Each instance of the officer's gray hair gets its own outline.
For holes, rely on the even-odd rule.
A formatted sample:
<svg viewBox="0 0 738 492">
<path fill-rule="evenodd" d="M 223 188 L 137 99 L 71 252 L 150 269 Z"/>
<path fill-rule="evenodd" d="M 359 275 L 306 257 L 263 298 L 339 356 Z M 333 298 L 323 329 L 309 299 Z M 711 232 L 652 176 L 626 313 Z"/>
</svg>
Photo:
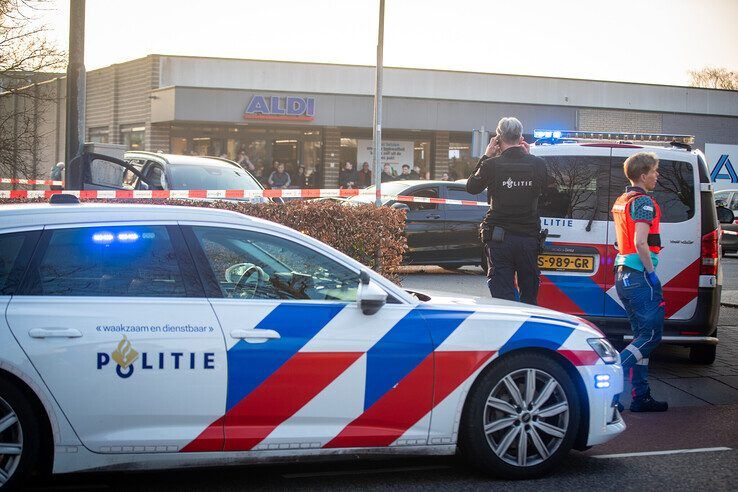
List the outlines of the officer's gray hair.
<svg viewBox="0 0 738 492">
<path fill-rule="evenodd" d="M 501 140 L 508 144 L 517 145 L 519 142 L 523 131 L 523 127 L 520 121 L 514 117 L 504 117 L 499 122 L 496 131 L 497 135 L 501 138 Z"/>
</svg>

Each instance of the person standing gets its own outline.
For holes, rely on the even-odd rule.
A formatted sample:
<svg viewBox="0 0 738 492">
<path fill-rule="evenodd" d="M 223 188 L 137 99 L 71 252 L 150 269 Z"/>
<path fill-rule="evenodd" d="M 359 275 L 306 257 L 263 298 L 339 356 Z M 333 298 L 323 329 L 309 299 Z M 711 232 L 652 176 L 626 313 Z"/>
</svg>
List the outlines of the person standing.
<svg viewBox="0 0 738 492">
<path fill-rule="evenodd" d="M 393 181 L 395 180 L 395 176 L 393 175 L 391 166 L 388 164 L 384 164 L 382 173 L 381 174 L 381 182 L 388 182 Z"/>
<path fill-rule="evenodd" d="M 358 176 L 356 172 L 353 168 L 352 163 L 347 161 L 344 166 L 344 168 L 339 173 L 339 187 L 343 189 L 352 189 L 357 187 Z"/>
<path fill-rule="evenodd" d="M 529 153 L 529 148 L 522 136 L 523 126 L 517 118 L 507 117 L 499 121 L 495 135 L 490 141 L 485 152 L 467 181 L 466 190 L 474 196 L 487 188 L 490 207 L 480 227 L 480 234 L 484 245 L 488 268 L 487 275 L 489 289 L 492 297 L 513 300 L 519 297 L 520 301 L 529 304 L 537 304 L 540 271 L 537 264 L 540 238 L 540 219 L 538 209 L 538 201 L 547 182 L 546 161 Z M 515 282 L 516 273 L 519 292 L 517 297 Z"/>
<path fill-rule="evenodd" d="M 65 162 L 59 162 L 51 168 L 50 175 L 50 180 L 55 181 L 63 181 L 65 173 Z M 64 189 L 62 185 L 50 185 L 50 190 L 62 190 Z"/>
<path fill-rule="evenodd" d="M 295 188 L 305 189 L 309 188 L 308 179 L 306 172 L 305 167 L 299 164 L 295 178 L 293 184 Z"/>
<path fill-rule="evenodd" d="M 362 164 L 362 169 L 358 173 L 358 179 L 357 184 L 359 188 L 365 188 L 372 185 L 372 173 L 369 167 L 368 161 Z"/>
<path fill-rule="evenodd" d="M 403 164 L 401 168 L 402 170 L 401 174 L 399 175 L 397 179 L 400 180 L 408 180 L 413 179 L 411 174 L 410 171 L 410 166 L 407 164 Z"/>
<path fill-rule="evenodd" d="M 668 403 L 654 400 L 647 380 L 649 355 L 659 344 L 662 338 L 665 309 L 662 285 L 655 271 L 661 246 L 660 239 L 660 225 L 661 211 L 655 199 L 648 194 L 656 188 L 659 162 L 655 153 L 639 152 L 627 158 L 624 164 L 624 173 L 631 184 L 615 202 L 612 211 L 614 220 L 618 251 L 615 261 L 616 281 L 616 290 L 629 318 L 634 339 L 621 353 L 621 362 L 624 372 L 630 379 L 632 386 L 632 400 L 630 412 L 662 412 L 668 410 Z M 618 403 L 618 409 L 623 410 L 622 405 Z"/>
<path fill-rule="evenodd" d="M 291 183 L 290 175 L 285 171 L 285 165 L 277 161 L 276 166 L 276 170 L 271 173 L 268 179 L 268 183 L 270 188 L 275 189 L 284 189 L 289 187 Z"/>
</svg>

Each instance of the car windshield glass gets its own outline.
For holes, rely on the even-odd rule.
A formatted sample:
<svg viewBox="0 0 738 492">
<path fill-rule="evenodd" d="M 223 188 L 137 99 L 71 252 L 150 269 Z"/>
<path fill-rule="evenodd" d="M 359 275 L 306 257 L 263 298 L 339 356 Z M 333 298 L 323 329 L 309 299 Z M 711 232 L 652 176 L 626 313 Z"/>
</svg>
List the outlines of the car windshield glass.
<svg viewBox="0 0 738 492">
<path fill-rule="evenodd" d="M 382 197 L 382 203 L 385 204 L 390 200 L 389 196 L 400 195 L 409 187 L 407 183 L 399 182 L 390 182 L 386 183 L 382 183 L 381 188 L 382 195 L 389 195 Z M 374 203 L 376 198 L 375 193 L 376 188 L 372 185 L 362 190 L 362 194 L 350 198 L 350 202 L 370 203 Z"/>
<path fill-rule="evenodd" d="M 262 189 L 256 180 L 246 171 L 233 166 L 213 166 L 172 164 L 168 167 L 171 175 L 170 189 L 178 190 L 192 189 L 221 190 L 226 189 L 249 190 L 257 190 Z"/>
</svg>

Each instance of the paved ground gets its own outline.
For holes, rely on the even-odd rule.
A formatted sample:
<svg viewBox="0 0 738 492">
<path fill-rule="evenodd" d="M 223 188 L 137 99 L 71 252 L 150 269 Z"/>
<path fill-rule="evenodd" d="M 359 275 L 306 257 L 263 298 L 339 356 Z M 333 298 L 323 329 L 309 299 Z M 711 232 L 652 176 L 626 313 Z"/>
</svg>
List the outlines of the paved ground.
<svg viewBox="0 0 738 492">
<path fill-rule="evenodd" d="M 738 490 L 738 340 L 738 309 L 723 305 L 720 316 L 718 357 L 714 365 L 700 366 L 688 363 L 686 349 L 675 347 L 661 347 L 653 358 L 653 387 L 656 395 L 668 399 L 673 407 L 666 413 L 645 415 L 624 412 L 627 430 L 615 440 L 584 452 L 572 452 L 554 474 L 543 479 L 525 482 L 510 482 L 490 478 L 468 468 L 459 459 L 445 457 L 411 458 L 239 467 L 168 472 L 86 474 L 57 477 L 32 489 L 39 491 L 65 490 L 216 491 L 299 489 L 345 490 L 352 487 L 370 490 L 464 489 L 475 490 L 651 490 Z M 429 285 L 437 289 L 488 298 L 480 269 L 463 269 L 459 272 L 448 272 L 435 267 L 424 269 L 416 268 L 406 271 L 405 286 L 418 288 Z M 729 258 L 726 262 L 726 291 L 738 291 L 738 258 Z"/>
</svg>

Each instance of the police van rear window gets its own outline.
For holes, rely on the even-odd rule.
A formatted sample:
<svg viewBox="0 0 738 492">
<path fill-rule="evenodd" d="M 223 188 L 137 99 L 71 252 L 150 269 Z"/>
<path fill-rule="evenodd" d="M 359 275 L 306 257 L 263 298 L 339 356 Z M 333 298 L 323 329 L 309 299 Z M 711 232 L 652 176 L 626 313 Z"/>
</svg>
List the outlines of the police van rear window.
<svg viewBox="0 0 738 492">
<path fill-rule="evenodd" d="M 686 221 L 695 216 L 695 193 L 694 170 L 692 164 L 683 161 L 659 160 L 659 177 L 653 195 L 662 210 L 662 223 L 677 223 Z M 628 183 L 623 173 L 624 157 L 613 157 L 611 162 L 610 203 L 614 203 L 615 199 L 622 193 Z"/>
</svg>

